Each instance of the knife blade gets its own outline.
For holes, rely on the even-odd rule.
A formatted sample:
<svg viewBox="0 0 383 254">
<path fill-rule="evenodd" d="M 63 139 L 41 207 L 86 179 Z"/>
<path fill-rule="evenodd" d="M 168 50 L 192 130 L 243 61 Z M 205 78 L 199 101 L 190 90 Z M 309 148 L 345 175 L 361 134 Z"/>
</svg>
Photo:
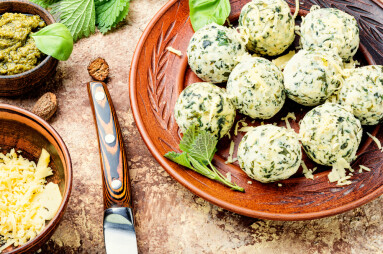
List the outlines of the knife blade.
<svg viewBox="0 0 383 254">
<path fill-rule="evenodd" d="M 121 132 L 114 106 L 108 90 L 106 86 L 103 82 L 89 82 L 87 85 L 89 98 L 96 126 L 100 153 L 101 166 L 102 170 L 104 202 L 104 214 L 103 227 L 105 247 L 107 254 L 119 254 L 125 253 L 134 254 L 138 253 L 131 198 L 130 186 L 126 156 Z"/>
</svg>

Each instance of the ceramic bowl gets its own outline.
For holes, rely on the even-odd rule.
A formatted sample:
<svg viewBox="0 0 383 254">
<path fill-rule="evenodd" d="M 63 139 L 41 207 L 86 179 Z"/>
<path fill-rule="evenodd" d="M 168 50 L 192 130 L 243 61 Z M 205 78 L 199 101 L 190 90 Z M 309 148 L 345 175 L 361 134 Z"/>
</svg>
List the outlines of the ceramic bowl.
<svg viewBox="0 0 383 254">
<path fill-rule="evenodd" d="M 23 109 L 13 106 L 5 104 L 0 104 L 0 152 L 7 153 L 14 147 L 16 151 L 21 150 L 24 157 L 37 162 L 43 148 L 47 150 L 51 156 L 51 160 L 49 165 L 53 171 L 53 175 L 46 178 L 48 182 L 53 182 L 58 184 L 62 197 L 62 201 L 58 210 L 52 220 L 48 221 L 43 231 L 33 239 L 23 245 L 16 247 L 11 247 L 5 250 L 4 253 L 32 253 L 40 248 L 51 236 L 61 220 L 70 197 L 72 182 L 72 169 L 70 156 L 65 144 L 57 132 L 46 122 L 37 116 Z"/>
<path fill-rule="evenodd" d="M 58 63 L 58 60 L 50 56 L 46 56 L 36 67 L 28 71 L 19 74 L 11 75 L 0 75 L 0 96 L 15 96 L 23 94 L 33 89 L 37 86 L 43 84 L 48 78 L 54 74 Z M 47 25 L 55 23 L 53 16 L 46 10 L 40 6 L 31 2 L 22 0 L 6 0 L 4 1 L 0 1 L 0 15 L 7 12 L 39 15 L 44 20 Z"/>
</svg>

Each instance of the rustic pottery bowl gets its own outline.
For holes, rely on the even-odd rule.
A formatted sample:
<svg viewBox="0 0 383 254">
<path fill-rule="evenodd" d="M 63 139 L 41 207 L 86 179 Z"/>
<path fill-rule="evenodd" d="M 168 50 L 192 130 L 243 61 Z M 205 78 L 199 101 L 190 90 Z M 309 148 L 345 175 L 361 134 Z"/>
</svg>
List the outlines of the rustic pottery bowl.
<svg viewBox="0 0 383 254">
<path fill-rule="evenodd" d="M 72 183 L 72 169 L 70 155 L 63 141 L 57 132 L 46 122 L 39 117 L 23 109 L 13 106 L 5 104 L 0 104 L 0 152 L 6 153 L 14 147 L 16 151 L 21 150 L 24 157 L 37 162 L 43 148 L 47 150 L 51 156 L 51 160 L 49 165 L 53 171 L 53 175 L 48 177 L 46 181 L 57 183 L 59 187 L 62 197 L 62 201 L 60 206 L 53 219 L 46 223 L 46 226 L 42 232 L 33 239 L 23 245 L 16 247 L 8 247 L 3 253 L 32 253 L 40 248 L 51 236 L 57 227 L 63 215 L 68 202 L 71 191 Z"/>
<path fill-rule="evenodd" d="M 174 106 L 179 95 L 186 86 L 201 81 L 189 68 L 186 53 L 189 42 L 194 33 L 190 21 L 188 0 L 170 0 L 154 17 L 143 33 L 135 51 L 131 66 L 129 86 L 131 107 L 137 126 L 146 145 L 155 158 L 172 177 L 195 194 L 220 207 L 246 216 L 264 219 L 281 220 L 301 220 L 316 219 L 341 213 L 362 205 L 383 194 L 383 155 L 365 132 L 369 132 L 383 142 L 383 133 L 380 125 L 364 127 L 365 133 L 358 151 L 358 158 L 350 165 L 357 170 L 361 164 L 371 168 L 371 172 L 357 172 L 352 176 L 350 185 L 338 186 L 328 181 L 328 175 L 330 168 L 314 164 L 303 152 L 303 160 L 310 169 L 318 167 L 314 174 L 314 180 L 304 177 L 302 168 L 292 177 L 284 181 L 266 184 L 254 181 L 241 170 L 237 161 L 230 164 L 225 163 L 229 156 L 231 140 L 235 145 L 233 159 L 237 157 L 236 150 L 245 132 L 240 131 L 236 134 L 231 130 L 231 138 L 225 137 L 220 140 L 217 146 L 218 150 L 212 162 L 223 175 L 230 173 L 232 180 L 245 189 L 245 193 L 235 192 L 226 187 L 166 159 L 163 155 L 170 151 L 178 151 L 181 134 L 174 118 Z M 299 15 L 296 21 L 297 26 L 313 5 L 338 8 L 354 16 L 359 24 L 361 43 L 357 54 L 354 59 L 358 60 L 362 66 L 369 64 L 383 64 L 383 29 L 383 6 L 379 0 L 344 1 L 336 0 L 301 0 Z M 289 112 L 295 112 L 296 120 L 289 123 L 297 133 L 299 129 L 299 122 L 311 107 L 303 107 L 287 99 L 284 108 L 274 117 L 265 121 L 246 118 L 247 126 L 260 126 L 262 122 L 285 127 L 286 123 L 281 118 L 286 116 Z M 231 0 L 230 24 L 236 25 L 242 8 L 249 0 Z M 181 51 L 181 56 L 175 55 L 166 49 L 170 46 Z M 286 0 L 290 7 L 292 14 L 295 10 L 295 0 Z M 286 51 L 295 50 L 299 43 L 299 35 L 293 45 Z M 245 117 L 238 112 L 236 122 Z"/>
<path fill-rule="evenodd" d="M 30 70 L 19 74 L 13 75 L 0 75 L 0 96 L 14 96 L 23 94 L 31 90 L 45 81 L 55 72 L 58 62 L 58 60 L 50 56 L 46 56 L 37 66 Z M 0 2 L 0 15 L 7 12 L 29 14 L 38 15 L 44 20 L 47 25 L 55 23 L 53 16 L 46 10 L 38 5 L 28 1 L 24 0 L 5 0 Z"/>
</svg>

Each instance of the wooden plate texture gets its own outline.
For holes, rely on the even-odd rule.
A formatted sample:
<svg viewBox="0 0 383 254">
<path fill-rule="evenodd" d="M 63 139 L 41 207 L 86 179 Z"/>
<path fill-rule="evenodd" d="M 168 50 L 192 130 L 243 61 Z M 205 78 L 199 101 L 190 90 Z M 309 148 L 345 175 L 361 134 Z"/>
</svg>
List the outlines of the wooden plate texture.
<svg viewBox="0 0 383 254">
<path fill-rule="evenodd" d="M 341 187 L 328 181 L 329 167 L 319 166 L 308 159 L 304 152 L 303 159 L 309 168 L 318 167 L 313 180 L 304 178 L 301 167 L 292 178 L 280 182 L 282 186 L 277 183 L 263 184 L 251 179 L 239 168 L 238 163 L 225 165 L 228 155 L 230 140 L 226 137 L 218 142 L 218 151 L 212 161 L 223 174 L 230 172 L 234 182 L 245 188 L 245 194 L 234 191 L 170 161 L 162 156 L 170 150 L 179 151 L 178 146 L 181 136 L 173 115 L 174 106 L 178 96 L 185 87 L 200 80 L 190 69 L 187 64 L 186 49 L 193 32 L 189 18 L 188 0 L 171 0 L 155 16 L 145 30 L 134 53 L 130 75 L 130 99 L 134 117 L 138 128 L 147 146 L 153 155 L 171 176 L 195 194 L 222 208 L 251 217 L 276 220 L 300 220 L 313 219 L 338 214 L 365 204 L 383 193 L 383 155 L 365 132 L 368 131 L 383 141 L 383 133 L 379 131 L 380 125 L 365 128 L 362 142 L 358 151 L 358 157 L 351 165 L 357 171 L 351 179 L 352 184 Z M 324 1 L 320 0 L 306 0 L 301 3 L 299 15 L 304 17 L 312 5 L 338 8 L 352 15 L 357 19 L 360 29 L 361 45 L 356 57 L 362 64 L 383 64 L 383 5 L 377 0 L 361 0 L 357 1 L 341 0 Z M 300 106 L 288 99 L 282 110 L 273 118 L 264 123 L 276 123 L 280 126 L 285 126 L 285 122 L 280 119 L 289 112 L 295 112 L 297 120 L 290 123 L 295 131 L 299 131 L 298 121 L 312 108 Z M 248 0 L 231 0 L 232 11 L 229 18 L 232 23 L 236 23 L 242 7 Z M 168 46 L 181 50 L 184 55 L 180 57 L 167 51 Z M 244 133 L 234 136 L 232 129 L 231 134 L 235 142 L 235 152 Z M 371 172 L 358 173 L 360 163 L 370 168 Z M 258 120 L 252 123 L 252 119 L 246 118 L 250 126 L 257 126 L 262 123 Z M 295 11 L 294 0 L 288 0 L 291 10 Z M 296 48 L 299 37 L 295 39 L 295 44 L 291 48 Z M 237 114 L 237 121 L 245 116 Z M 301 21 L 299 16 L 297 24 Z"/>
</svg>

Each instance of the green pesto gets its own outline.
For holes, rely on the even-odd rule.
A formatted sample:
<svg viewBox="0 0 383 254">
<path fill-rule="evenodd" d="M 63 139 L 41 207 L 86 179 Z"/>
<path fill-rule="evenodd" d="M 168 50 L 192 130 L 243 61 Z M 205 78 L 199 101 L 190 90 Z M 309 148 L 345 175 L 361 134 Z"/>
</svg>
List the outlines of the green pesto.
<svg viewBox="0 0 383 254">
<path fill-rule="evenodd" d="M 0 18 L 0 75 L 12 75 L 21 73 L 32 69 L 40 63 L 44 55 L 36 46 L 33 38 L 30 37 L 31 33 L 45 26 L 45 22 L 37 15 L 27 15 L 15 13 L 4 13 Z"/>
</svg>

